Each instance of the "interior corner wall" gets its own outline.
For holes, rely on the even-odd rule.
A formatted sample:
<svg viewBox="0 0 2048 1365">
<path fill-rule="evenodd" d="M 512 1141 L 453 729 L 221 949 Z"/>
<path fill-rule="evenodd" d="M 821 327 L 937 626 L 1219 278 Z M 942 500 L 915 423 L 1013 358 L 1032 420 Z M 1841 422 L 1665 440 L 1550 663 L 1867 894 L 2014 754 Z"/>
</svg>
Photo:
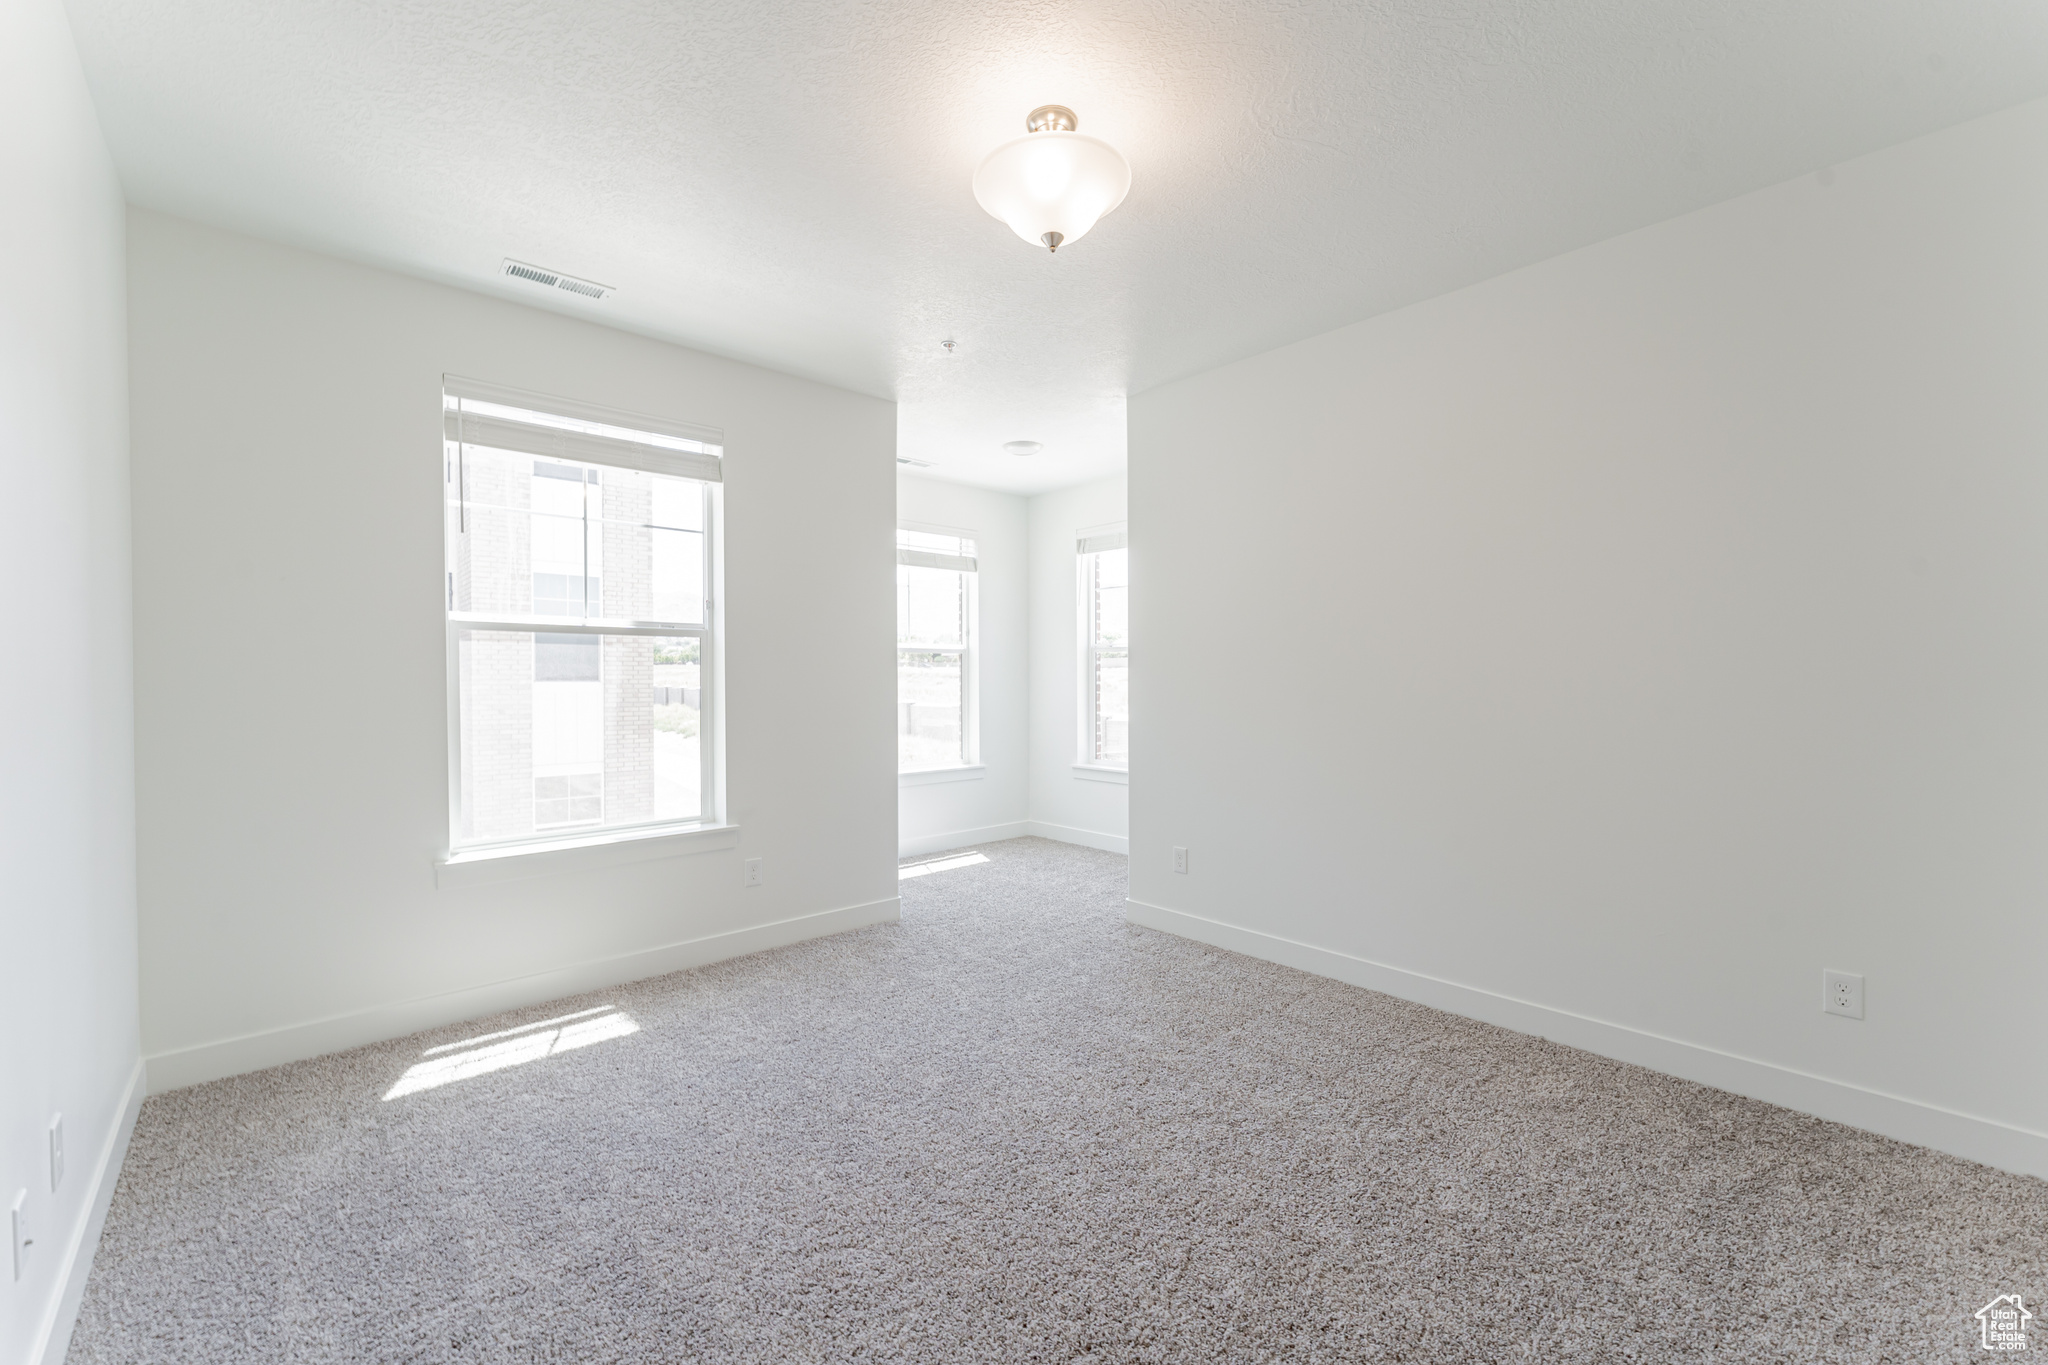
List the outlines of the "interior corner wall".
<svg viewBox="0 0 2048 1365">
<path fill-rule="evenodd" d="M 1120 475 L 1031 498 L 1030 504 L 1031 640 L 1031 719 L 1030 832 L 1120 853 L 1128 852 L 1128 784 L 1077 770 L 1081 749 L 1080 630 L 1076 540 L 1080 531 L 1127 521 L 1127 480 Z M 1144 638 L 1133 635 L 1132 674 L 1150 666 Z M 1147 722 L 1133 707 L 1133 733 Z M 1142 572 L 1140 552 L 1133 550 L 1133 575 Z"/>
<path fill-rule="evenodd" d="M 895 914 L 891 632 L 894 404 L 506 301 L 140 211 L 129 219 L 142 1028 L 152 1090 L 278 1063 Z M 440 429 L 444 372 L 724 429 L 727 814 L 742 829 L 738 849 L 439 890 L 434 861 L 447 846 L 448 788 Z M 765 859 L 765 885 L 743 888 L 742 858 Z"/>
<path fill-rule="evenodd" d="M 1028 778 L 1029 702 L 1029 598 L 1026 500 L 1018 496 L 899 473 L 897 481 L 898 520 L 972 532 L 977 540 L 978 573 L 979 770 L 965 770 L 955 781 L 913 777 L 898 779 L 898 855 L 906 857 L 1026 834 Z"/>
<path fill-rule="evenodd" d="M 0 287 L 0 580 L 8 584 L 7 662 L 0 683 L 0 1089 L 0 1231 L 21 1194 L 32 1237 L 20 1280 L 14 1279 L 10 1246 L 0 1246 L 0 1361 L 40 1363 L 61 1358 L 141 1090 L 137 1017 L 126 355 L 122 194 L 99 130 L 61 3 L 26 0 L 0 7 L 0 178 L 9 188 L 0 223 L 0 251 L 12 265 Z M 64 1176 L 53 1188 L 48 1125 L 63 1116 Z"/>
<path fill-rule="evenodd" d="M 1135 665 L 1131 918 L 1995 1164 L 2048 1176 L 2048 1090 L 2012 1078 L 2047 1033 L 2048 658 L 2048 102 L 2038 102 L 1889 149 L 1400 311 L 1144 393 L 1130 402 Z M 1823 968 L 1866 977 L 1865 1019 L 1822 1013 Z"/>
</svg>

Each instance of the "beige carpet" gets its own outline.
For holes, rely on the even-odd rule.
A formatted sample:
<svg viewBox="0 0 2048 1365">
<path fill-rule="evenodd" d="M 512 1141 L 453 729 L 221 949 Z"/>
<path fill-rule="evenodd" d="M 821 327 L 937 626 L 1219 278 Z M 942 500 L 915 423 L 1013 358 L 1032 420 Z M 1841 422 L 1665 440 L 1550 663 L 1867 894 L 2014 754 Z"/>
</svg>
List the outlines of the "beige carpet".
<svg viewBox="0 0 2048 1365">
<path fill-rule="evenodd" d="M 1981 1359 L 1972 1312 L 2003 1292 L 2048 1297 L 2048 1186 L 1122 923 L 1123 860 L 1042 840 L 989 845 L 986 861 L 904 881 L 904 922 L 152 1099 L 143 1108 L 69 1356 L 73 1362 L 241 1362 L 1368 1361 L 1961 1361 Z"/>
</svg>

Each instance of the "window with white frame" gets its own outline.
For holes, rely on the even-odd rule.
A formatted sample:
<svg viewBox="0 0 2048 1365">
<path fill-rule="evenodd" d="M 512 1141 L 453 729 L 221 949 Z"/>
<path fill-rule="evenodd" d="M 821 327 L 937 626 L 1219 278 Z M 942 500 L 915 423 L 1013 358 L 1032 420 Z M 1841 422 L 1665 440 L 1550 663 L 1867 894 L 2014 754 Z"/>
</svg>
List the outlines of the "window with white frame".
<svg viewBox="0 0 2048 1365">
<path fill-rule="evenodd" d="M 972 534 L 906 526 L 897 530 L 898 716 L 899 772 L 917 772 L 976 765 L 977 761 L 977 684 L 978 574 L 975 539 Z"/>
<path fill-rule="evenodd" d="M 451 851 L 552 842 L 577 835 L 647 832 L 717 823 L 717 614 L 722 435 L 713 429 L 607 411 L 448 376 L 444 388 L 445 580 L 450 718 Z"/>
<path fill-rule="evenodd" d="M 1080 762 L 1085 765 L 1117 769 L 1128 768 L 1128 555 L 1126 531 L 1115 530 L 1082 536 L 1077 543 L 1080 617 Z"/>
</svg>

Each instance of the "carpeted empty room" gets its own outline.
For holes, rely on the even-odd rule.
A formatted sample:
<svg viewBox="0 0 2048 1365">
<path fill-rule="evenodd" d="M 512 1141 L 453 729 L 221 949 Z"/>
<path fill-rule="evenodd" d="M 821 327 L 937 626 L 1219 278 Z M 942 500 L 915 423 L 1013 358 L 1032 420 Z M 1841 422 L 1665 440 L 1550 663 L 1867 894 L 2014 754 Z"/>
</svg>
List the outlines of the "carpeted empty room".
<svg viewBox="0 0 2048 1365">
<path fill-rule="evenodd" d="M 1955 1362 L 2048 1349 L 2048 446 L 2048 4 L 2040 0 L 382 0 L 5 0 L 0 27 L 0 584 L 0 1365 L 755 1365 L 1468 1361 Z"/>
<path fill-rule="evenodd" d="M 902 921 L 150 1099 L 123 1170 L 69 1356 L 72 1363 L 754 1361 L 1965 1360 L 1980 1348 L 1955 1334 L 1990 1286 L 2023 1282 L 2048 1262 L 2048 1185 L 1124 922 L 1123 858 L 1034 838 L 981 846 L 979 861 L 904 880 Z"/>
</svg>

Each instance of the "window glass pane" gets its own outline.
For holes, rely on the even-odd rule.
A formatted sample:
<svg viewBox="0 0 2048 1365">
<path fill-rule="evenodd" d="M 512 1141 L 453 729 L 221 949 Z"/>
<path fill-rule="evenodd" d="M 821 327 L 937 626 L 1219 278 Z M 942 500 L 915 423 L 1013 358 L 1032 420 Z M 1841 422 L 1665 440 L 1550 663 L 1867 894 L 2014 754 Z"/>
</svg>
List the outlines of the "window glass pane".
<svg viewBox="0 0 2048 1365">
<path fill-rule="evenodd" d="M 696 818 L 701 814 L 702 780 L 700 725 L 702 686 L 699 639 L 692 637 L 651 638 L 651 668 L 652 762 L 654 778 L 654 817 L 661 820 Z"/>
<path fill-rule="evenodd" d="M 451 448 L 449 597 L 451 610 L 519 618 L 605 619 L 703 624 L 704 620 L 704 483 L 634 470 L 542 459 L 474 446 Z"/>
<path fill-rule="evenodd" d="M 1094 699 L 1094 760 L 1107 765 L 1123 766 L 1128 764 L 1128 657 L 1122 650 L 1100 650 L 1096 652 L 1091 688 Z"/>
<path fill-rule="evenodd" d="M 959 648 L 964 642 L 965 610 L 966 605 L 965 574 L 959 571 L 897 565 L 898 645 L 940 645 Z"/>
<path fill-rule="evenodd" d="M 530 472 L 529 550 L 534 578 L 533 613 L 580 619 L 586 615 L 589 558 L 585 532 L 586 498 L 589 486 L 582 466 L 533 459 Z"/>
<path fill-rule="evenodd" d="M 651 599 L 644 619 L 664 623 L 702 624 L 704 614 L 704 541 L 701 532 L 668 529 L 656 526 L 650 530 L 651 578 Z"/>
<path fill-rule="evenodd" d="M 695 818 L 701 814 L 699 642 L 694 638 L 460 630 L 457 635 L 461 844 L 496 842 L 533 835 Z"/>
<path fill-rule="evenodd" d="M 601 600 L 601 588 L 598 578 L 573 575 L 536 573 L 533 577 L 533 610 L 536 615 L 581 618 L 585 615 L 585 603 Z"/>
<path fill-rule="evenodd" d="M 585 572 L 581 547 L 581 484 L 534 477 L 534 457 L 475 446 L 451 447 L 448 492 L 451 508 L 450 598 L 451 610 L 520 617 L 533 614 L 536 570 L 550 575 L 557 590 L 572 575 L 580 581 Z M 539 565 L 535 563 L 534 540 L 537 522 L 545 544 Z M 535 509 L 535 484 L 545 485 L 541 509 Z M 550 601 L 551 615 L 561 603 L 559 592 Z"/>
<path fill-rule="evenodd" d="M 587 634 L 558 634 L 545 633 L 534 635 L 534 677 L 536 682 L 596 682 L 600 680 L 601 637 Z"/>
<path fill-rule="evenodd" d="M 1102 645 L 1121 646 L 1127 644 L 1128 622 L 1127 590 L 1128 550 L 1098 552 L 1094 557 L 1095 563 L 1095 641 Z"/>
<path fill-rule="evenodd" d="M 600 539 L 615 570 L 603 605 L 608 618 L 700 624 L 704 618 L 704 540 L 702 532 L 704 485 L 696 481 L 637 471 L 609 469 L 602 474 L 606 497 Z"/>
<path fill-rule="evenodd" d="M 701 624 L 704 619 L 704 540 L 702 532 L 704 485 L 697 481 L 633 470 L 606 468 L 600 471 L 601 510 L 593 510 L 593 543 L 601 548 L 604 562 L 612 566 L 598 613 L 607 619 Z"/>
<path fill-rule="evenodd" d="M 701 531 L 704 507 L 703 484 L 699 481 L 652 474 L 652 521 L 655 526 L 690 531 Z"/>
<path fill-rule="evenodd" d="M 651 556 L 652 600 L 649 619 L 697 624 L 704 620 L 705 541 L 702 535 L 706 486 L 696 481 L 651 474 Z"/>
<path fill-rule="evenodd" d="M 899 688 L 898 701 L 899 771 L 958 766 L 963 762 L 962 733 L 962 668 L 959 654 L 899 651 Z"/>
</svg>

